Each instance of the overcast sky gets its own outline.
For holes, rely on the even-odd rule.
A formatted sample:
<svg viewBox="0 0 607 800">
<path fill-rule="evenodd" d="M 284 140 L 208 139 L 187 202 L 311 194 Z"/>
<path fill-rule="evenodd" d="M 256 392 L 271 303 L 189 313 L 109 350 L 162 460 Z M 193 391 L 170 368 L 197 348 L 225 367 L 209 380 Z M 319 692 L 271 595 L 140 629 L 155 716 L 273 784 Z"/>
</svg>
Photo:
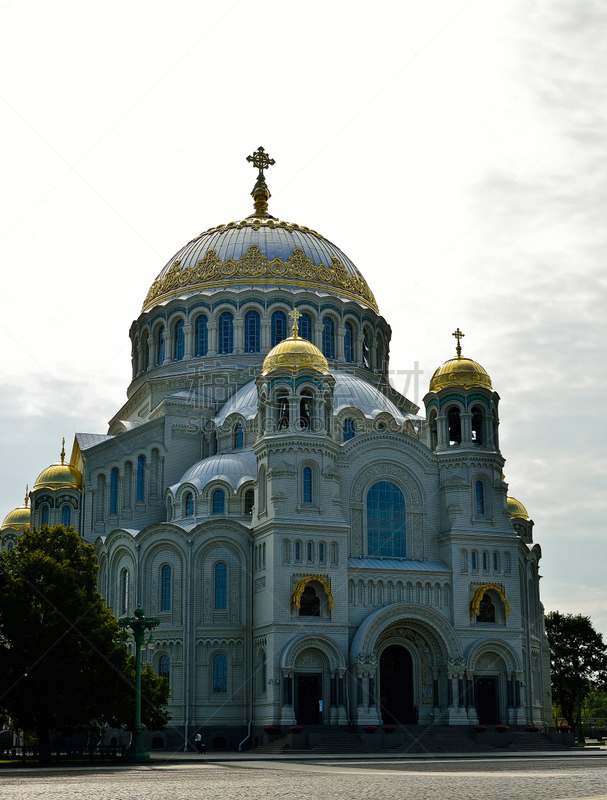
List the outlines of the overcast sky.
<svg viewBox="0 0 607 800">
<path fill-rule="evenodd" d="M 607 0 L 377 0 L 344 2 L 107 0 L 0 0 L 0 148 L 3 169 L 0 202 L 1 309 L 0 314 L 0 518 L 22 502 L 26 485 L 59 456 L 63 435 L 70 453 L 75 431 L 102 432 L 123 402 L 131 371 L 128 329 L 157 273 L 180 247 L 204 229 L 249 215 L 255 172 L 244 158 L 262 144 L 277 163 L 268 173 L 273 215 L 317 229 L 346 252 L 366 277 L 392 330 L 391 369 L 423 369 L 418 389 L 394 373 L 395 386 L 420 405 L 435 367 L 454 355 L 453 330 L 464 330 L 463 351 L 486 367 L 501 398 L 501 444 L 511 493 L 528 507 L 542 551 L 542 598 L 548 610 L 590 614 L 596 626 L 607 635 L 605 495 L 606 470 L 605 246 L 607 211 Z"/>
</svg>

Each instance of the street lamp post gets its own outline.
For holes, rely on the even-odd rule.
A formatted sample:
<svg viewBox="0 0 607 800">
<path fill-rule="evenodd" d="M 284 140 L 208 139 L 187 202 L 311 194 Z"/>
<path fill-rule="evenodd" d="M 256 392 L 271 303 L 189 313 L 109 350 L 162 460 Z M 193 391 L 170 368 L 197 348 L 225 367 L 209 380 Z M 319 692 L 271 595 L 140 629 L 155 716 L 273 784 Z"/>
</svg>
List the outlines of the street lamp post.
<svg viewBox="0 0 607 800">
<path fill-rule="evenodd" d="M 151 757 L 143 744 L 141 718 L 141 649 L 145 642 L 145 630 L 151 630 L 160 624 L 160 619 L 156 617 L 146 617 L 143 609 L 139 606 L 134 612 L 135 616 L 122 618 L 118 621 L 121 628 L 130 628 L 133 632 L 136 648 L 135 693 L 135 719 L 132 740 L 126 755 L 134 760 L 146 760 Z"/>
</svg>

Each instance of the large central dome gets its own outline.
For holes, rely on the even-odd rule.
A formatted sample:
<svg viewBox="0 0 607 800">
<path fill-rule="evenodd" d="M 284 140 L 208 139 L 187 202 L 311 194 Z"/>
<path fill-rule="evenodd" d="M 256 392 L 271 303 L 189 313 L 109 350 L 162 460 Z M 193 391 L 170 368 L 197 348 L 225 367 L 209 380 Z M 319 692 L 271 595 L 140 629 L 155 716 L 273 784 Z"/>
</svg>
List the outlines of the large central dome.
<svg viewBox="0 0 607 800">
<path fill-rule="evenodd" d="M 243 286 L 279 286 L 311 289 L 340 295 L 346 299 L 353 300 L 378 311 L 375 299 L 364 278 L 349 258 L 337 247 L 318 233 L 304 226 L 276 220 L 271 217 L 251 217 L 244 220 L 221 225 L 204 232 L 181 249 L 162 270 L 151 287 L 143 305 L 143 311 L 174 297 L 206 289 Z"/>
</svg>

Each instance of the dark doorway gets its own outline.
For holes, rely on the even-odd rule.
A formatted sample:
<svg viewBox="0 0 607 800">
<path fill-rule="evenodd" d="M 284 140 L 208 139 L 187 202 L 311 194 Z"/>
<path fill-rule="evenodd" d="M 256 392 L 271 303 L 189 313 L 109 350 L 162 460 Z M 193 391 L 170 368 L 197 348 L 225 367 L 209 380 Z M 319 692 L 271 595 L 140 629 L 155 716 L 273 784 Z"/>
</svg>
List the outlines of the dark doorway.
<svg viewBox="0 0 607 800">
<path fill-rule="evenodd" d="M 476 707 L 479 724 L 500 724 L 497 684 L 497 678 L 493 677 L 485 677 L 476 679 Z"/>
<path fill-rule="evenodd" d="M 297 711 L 296 715 L 298 724 L 320 724 L 321 722 L 319 701 L 322 699 L 322 675 L 298 675 L 296 684 L 297 694 Z"/>
<path fill-rule="evenodd" d="M 383 723 L 395 725 L 404 724 L 417 724 L 417 712 L 414 704 L 413 687 L 413 667 L 411 655 L 406 648 L 400 645 L 391 645 L 383 651 L 380 661 L 380 673 L 381 713 Z"/>
</svg>

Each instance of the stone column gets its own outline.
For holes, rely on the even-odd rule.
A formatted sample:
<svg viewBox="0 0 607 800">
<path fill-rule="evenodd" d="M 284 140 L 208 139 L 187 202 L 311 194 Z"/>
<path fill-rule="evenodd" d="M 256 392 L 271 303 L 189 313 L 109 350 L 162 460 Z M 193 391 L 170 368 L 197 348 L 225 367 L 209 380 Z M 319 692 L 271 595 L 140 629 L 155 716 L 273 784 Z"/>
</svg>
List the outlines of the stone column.
<svg viewBox="0 0 607 800">
<path fill-rule="evenodd" d="M 207 323 L 208 343 L 208 350 L 207 354 L 210 356 L 214 356 L 217 355 L 217 331 L 218 325 L 217 321 L 214 320 Z"/>
<path fill-rule="evenodd" d="M 322 351 L 322 335 L 324 327 L 322 323 L 317 322 L 313 324 L 313 333 L 314 339 L 313 343 Z"/>
<path fill-rule="evenodd" d="M 345 363 L 345 350 L 344 346 L 345 330 L 346 330 L 344 325 L 338 325 L 336 331 L 337 338 L 336 345 L 337 345 L 336 349 L 337 361 L 341 363 Z"/>
<path fill-rule="evenodd" d="M 172 331 L 167 325 L 165 328 L 165 342 L 164 359 L 163 364 L 165 365 L 170 363 L 173 359 L 173 336 Z"/>
<path fill-rule="evenodd" d="M 266 317 L 262 317 L 260 324 L 261 352 L 262 354 L 266 354 L 271 348 L 271 320 Z"/>
<path fill-rule="evenodd" d="M 440 415 L 436 417 L 437 427 L 437 450 L 441 451 L 448 448 L 448 432 L 447 419 L 446 415 Z"/>
<path fill-rule="evenodd" d="M 184 360 L 190 360 L 193 356 L 193 325 L 190 323 L 186 323 L 184 326 Z"/>
<path fill-rule="evenodd" d="M 471 428 L 472 414 L 468 412 L 462 412 L 460 415 L 461 425 L 462 445 L 472 445 L 472 430 Z"/>
<path fill-rule="evenodd" d="M 244 348 L 244 324 L 242 318 L 235 318 L 233 324 L 234 346 L 234 354 L 239 355 L 243 354 Z"/>
</svg>

